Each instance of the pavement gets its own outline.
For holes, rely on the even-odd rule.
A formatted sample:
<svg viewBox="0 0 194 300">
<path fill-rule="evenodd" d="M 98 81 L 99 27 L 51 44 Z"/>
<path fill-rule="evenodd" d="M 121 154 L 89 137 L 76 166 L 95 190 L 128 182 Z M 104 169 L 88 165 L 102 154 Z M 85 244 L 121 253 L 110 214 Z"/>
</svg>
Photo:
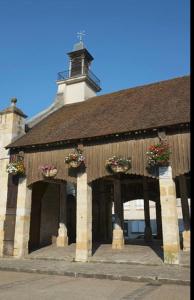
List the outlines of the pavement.
<svg viewBox="0 0 194 300">
<path fill-rule="evenodd" d="M 44 274 L 48 274 L 87 278 L 106 279 L 110 279 L 124 281 L 136 281 L 140 282 L 190 285 L 190 253 L 181 251 L 180 260 L 180 265 L 167 265 L 163 263 L 162 254 L 161 243 L 155 242 L 156 243 L 147 244 L 143 241 L 136 241 L 127 245 L 121 250 L 113 250 L 110 244 L 93 244 L 93 254 L 88 263 L 75 262 L 75 244 L 71 244 L 67 247 L 63 248 L 57 247 L 54 245 L 47 246 L 33 252 L 21 259 L 17 259 L 12 257 L 8 257 L 0 258 L 0 270 L 9 271 L 13 271 Z"/>
<path fill-rule="evenodd" d="M 124 281 L 143 282 L 165 284 L 173 284 L 190 285 L 190 268 L 188 267 L 177 265 L 154 265 L 156 266 L 141 264 L 120 263 L 110 262 L 106 263 L 102 262 L 90 262 L 86 263 L 74 262 L 70 262 L 62 260 L 31 259 L 27 258 L 20 259 L 8 258 L 0 258 L 0 270 L 43 274 L 68 276 L 77 278 L 80 277 L 84 278 L 107 279 Z"/>
<path fill-rule="evenodd" d="M 0 299 L 5 300 L 13 300 L 17 299 L 24 300 L 54 300 L 68 299 L 81 300 L 156 300 L 154 299 L 161 300 L 165 299 L 168 300 L 190 300 L 190 287 L 186 285 L 176 284 L 146 283 L 148 282 L 133 282 L 117 280 L 106 280 L 91 278 L 75 277 L 54 275 L 42 274 L 5 271 L 0 271 Z"/>
</svg>

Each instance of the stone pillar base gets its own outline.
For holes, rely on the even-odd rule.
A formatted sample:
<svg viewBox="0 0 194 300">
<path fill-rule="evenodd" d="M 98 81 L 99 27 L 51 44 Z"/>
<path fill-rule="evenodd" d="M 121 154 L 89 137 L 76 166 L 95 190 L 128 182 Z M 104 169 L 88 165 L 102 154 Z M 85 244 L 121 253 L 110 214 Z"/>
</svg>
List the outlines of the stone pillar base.
<svg viewBox="0 0 194 300">
<path fill-rule="evenodd" d="M 28 255 L 29 254 L 28 245 L 28 241 L 24 241 L 23 244 L 18 244 L 16 248 L 15 246 L 13 252 L 13 257 L 16 258 L 22 258 Z"/>
<path fill-rule="evenodd" d="M 146 226 L 144 232 L 144 237 L 145 241 L 150 242 L 148 241 L 152 241 L 152 230 L 150 226 Z"/>
<path fill-rule="evenodd" d="M 92 254 L 92 250 L 91 252 L 90 247 L 88 247 L 87 243 L 79 242 L 81 243 L 77 242 L 76 245 L 76 250 L 75 261 L 80 262 L 85 262 L 89 261 L 89 256 L 90 258 Z"/>
<path fill-rule="evenodd" d="M 185 231 L 184 230 L 182 234 L 183 236 L 183 251 L 190 251 L 190 230 L 186 230 Z"/>
<path fill-rule="evenodd" d="M 113 232 L 113 238 L 112 245 L 112 249 L 123 249 L 124 247 L 124 239 L 123 230 L 119 229 L 114 229 Z"/>
<path fill-rule="evenodd" d="M 165 245 L 163 246 L 164 254 L 164 263 L 169 264 L 179 264 L 180 256 L 179 247 L 176 245 Z"/>
<path fill-rule="evenodd" d="M 68 246 L 68 237 L 66 236 L 58 236 L 56 240 L 56 246 L 59 247 L 64 247 Z"/>
<path fill-rule="evenodd" d="M 68 242 L 67 229 L 66 229 L 64 224 L 62 223 L 61 222 L 58 230 L 58 235 L 56 239 L 56 246 L 59 247 L 64 247 L 68 246 Z"/>
</svg>

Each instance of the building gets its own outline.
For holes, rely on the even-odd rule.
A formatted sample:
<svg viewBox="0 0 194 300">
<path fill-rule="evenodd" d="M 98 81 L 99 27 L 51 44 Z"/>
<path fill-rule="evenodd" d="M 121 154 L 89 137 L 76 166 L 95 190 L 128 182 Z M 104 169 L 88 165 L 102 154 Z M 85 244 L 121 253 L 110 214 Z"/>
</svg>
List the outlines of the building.
<svg viewBox="0 0 194 300">
<path fill-rule="evenodd" d="M 1 187 L 0 200 L 0 254 L 21 257 L 33 250 L 53 242 L 59 247 L 65 247 L 72 242 L 76 242 L 75 260 L 80 261 L 87 261 L 92 254 L 92 243 L 97 241 L 112 243 L 112 248 L 118 251 L 124 247 L 124 222 L 123 203 L 136 199 L 144 199 L 145 226 L 144 231 L 146 241 L 152 239 L 149 202 L 154 201 L 156 209 L 157 237 L 163 241 L 164 263 L 179 264 L 180 244 L 176 199 L 180 197 L 184 224 L 183 241 L 184 250 L 188 250 L 190 246 L 189 192 L 190 174 L 190 111 L 189 88 L 190 80 L 187 76 L 98 96 L 95 95 L 100 89 L 100 81 L 92 72 L 90 68 L 93 58 L 81 41 L 68 54 L 70 59 L 68 72 L 59 72 L 57 83 L 58 88 L 56 98 L 50 107 L 25 123 L 25 114 L 16 107 L 16 99 L 12 99 L 11 106 L 0 112 L 0 183 Z M 150 145 L 161 143 L 169 143 L 171 151 L 169 166 L 148 169 L 146 153 Z M 106 161 L 114 155 L 131 161 L 126 172 L 112 173 L 106 167 Z M 63 160 L 77 147 L 85 156 L 85 163 L 77 168 L 71 168 Z M 9 162 L 24 162 L 25 176 L 8 174 L 6 167 Z M 47 177 L 42 172 L 46 165 L 56 171 L 53 177 Z M 112 228 L 112 205 L 113 201 L 115 221 Z"/>
<path fill-rule="evenodd" d="M 137 239 L 141 239 L 145 238 L 144 234 L 145 226 L 144 202 L 144 200 L 142 199 L 135 199 L 137 200 L 129 201 L 124 203 L 124 235 L 126 240 L 129 240 L 134 238 Z M 149 202 L 150 220 L 150 224 L 153 238 L 158 238 L 157 230 L 156 213 L 156 204 L 155 202 L 150 200 Z M 180 238 L 182 242 L 182 234 L 184 231 L 184 226 L 182 210 L 181 199 L 177 197 L 177 212 Z M 190 209 L 190 198 L 188 199 L 189 207 Z"/>
</svg>

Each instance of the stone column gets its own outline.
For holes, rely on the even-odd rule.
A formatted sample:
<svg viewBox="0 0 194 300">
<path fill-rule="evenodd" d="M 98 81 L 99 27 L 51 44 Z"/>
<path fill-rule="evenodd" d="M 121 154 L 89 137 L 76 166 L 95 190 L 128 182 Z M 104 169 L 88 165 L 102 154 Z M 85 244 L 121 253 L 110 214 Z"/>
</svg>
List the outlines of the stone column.
<svg viewBox="0 0 194 300">
<path fill-rule="evenodd" d="M 79 173 L 77 177 L 77 211 L 76 216 L 77 220 L 76 229 L 76 255 L 75 260 L 78 261 L 84 261 L 82 262 L 88 261 L 89 258 L 92 254 L 92 189 L 91 184 L 87 184 L 87 173 Z"/>
<path fill-rule="evenodd" d="M 30 225 L 31 203 L 32 193 L 32 189 L 28 188 L 26 182 L 26 178 L 21 178 L 19 179 L 18 192 L 17 200 L 16 221 L 15 229 L 14 248 L 14 257 L 22 257 L 28 254 L 28 245 L 29 239 Z"/>
<path fill-rule="evenodd" d="M 152 232 L 150 220 L 150 214 L 149 201 L 148 188 L 147 184 L 147 180 L 144 176 L 143 178 L 143 189 L 144 205 L 144 210 L 145 224 L 144 237 L 145 241 L 152 241 Z"/>
<path fill-rule="evenodd" d="M 163 238 L 163 242 L 164 262 L 168 264 L 179 264 L 180 254 L 180 245 L 179 232 L 178 221 L 176 201 L 176 192 L 175 185 L 174 181 L 172 177 L 172 170 L 170 166 L 168 167 L 159 167 L 159 178 L 160 200 L 161 206 L 162 224 Z"/>
<path fill-rule="evenodd" d="M 7 158 L 1 158 L 0 163 L 0 186 L 1 190 L 0 195 L 0 257 L 4 256 L 3 255 L 4 241 L 4 224 L 6 213 L 7 196 L 8 190 L 8 174 L 6 171 L 6 167 L 9 161 L 9 157 Z"/>
<path fill-rule="evenodd" d="M 56 243 L 57 247 L 66 247 L 68 244 L 67 225 L 67 187 L 67 183 L 65 182 L 60 184 L 60 200 L 59 198 L 60 204 L 60 208 L 59 215 L 60 213 L 59 219 L 59 223 L 58 236 L 56 240 Z"/>
<path fill-rule="evenodd" d="M 181 199 L 182 213 L 184 226 L 183 237 L 183 250 L 185 251 L 189 251 L 190 249 L 190 214 L 188 200 L 188 196 L 187 187 L 186 178 L 184 175 L 180 175 L 182 176 L 179 176 L 179 180 L 180 192 Z"/>
<path fill-rule="evenodd" d="M 13 98 L 11 101 L 11 106 L 6 109 L 0 112 L 0 257 L 3 256 L 4 240 L 4 225 L 6 213 L 7 198 L 8 190 L 8 174 L 6 171 L 6 167 L 9 162 L 10 155 L 8 149 L 4 148 L 9 144 L 15 139 L 24 133 L 25 123 L 25 116 L 21 110 L 17 109 L 16 105 L 17 99 Z"/>
<path fill-rule="evenodd" d="M 157 239 L 162 239 L 162 223 L 161 214 L 161 210 L 160 199 L 156 199 L 156 215 L 157 231 Z"/>
<path fill-rule="evenodd" d="M 124 247 L 124 243 L 123 224 L 123 205 L 121 197 L 121 187 L 120 180 L 116 179 L 115 178 L 114 185 L 114 203 L 115 221 L 115 226 L 113 230 L 113 236 L 112 245 L 112 249 L 123 249 Z"/>
</svg>

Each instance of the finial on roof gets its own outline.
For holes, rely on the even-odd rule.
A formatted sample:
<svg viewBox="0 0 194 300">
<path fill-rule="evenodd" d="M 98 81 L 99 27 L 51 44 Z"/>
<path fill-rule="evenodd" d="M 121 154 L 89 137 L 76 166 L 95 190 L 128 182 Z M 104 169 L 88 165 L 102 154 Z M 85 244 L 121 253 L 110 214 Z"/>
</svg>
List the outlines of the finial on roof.
<svg viewBox="0 0 194 300">
<path fill-rule="evenodd" d="M 79 40 L 79 42 L 75 44 L 74 43 L 73 50 L 74 51 L 76 51 L 81 50 L 85 48 L 83 41 L 83 36 L 86 35 L 85 31 L 79 31 L 81 32 L 77 32 L 77 37 Z"/>
<path fill-rule="evenodd" d="M 86 35 L 85 31 L 83 30 L 84 31 L 77 32 L 77 37 L 81 43 L 82 41 L 83 43 L 83 36 Z"/>
<path fill-rule="evenodd" d="M 17 100 L 17 98 L 13 97 L 15 98 L 11 98 L 11 104 L 12 106 L 16 106 Z"/>
</svg>

